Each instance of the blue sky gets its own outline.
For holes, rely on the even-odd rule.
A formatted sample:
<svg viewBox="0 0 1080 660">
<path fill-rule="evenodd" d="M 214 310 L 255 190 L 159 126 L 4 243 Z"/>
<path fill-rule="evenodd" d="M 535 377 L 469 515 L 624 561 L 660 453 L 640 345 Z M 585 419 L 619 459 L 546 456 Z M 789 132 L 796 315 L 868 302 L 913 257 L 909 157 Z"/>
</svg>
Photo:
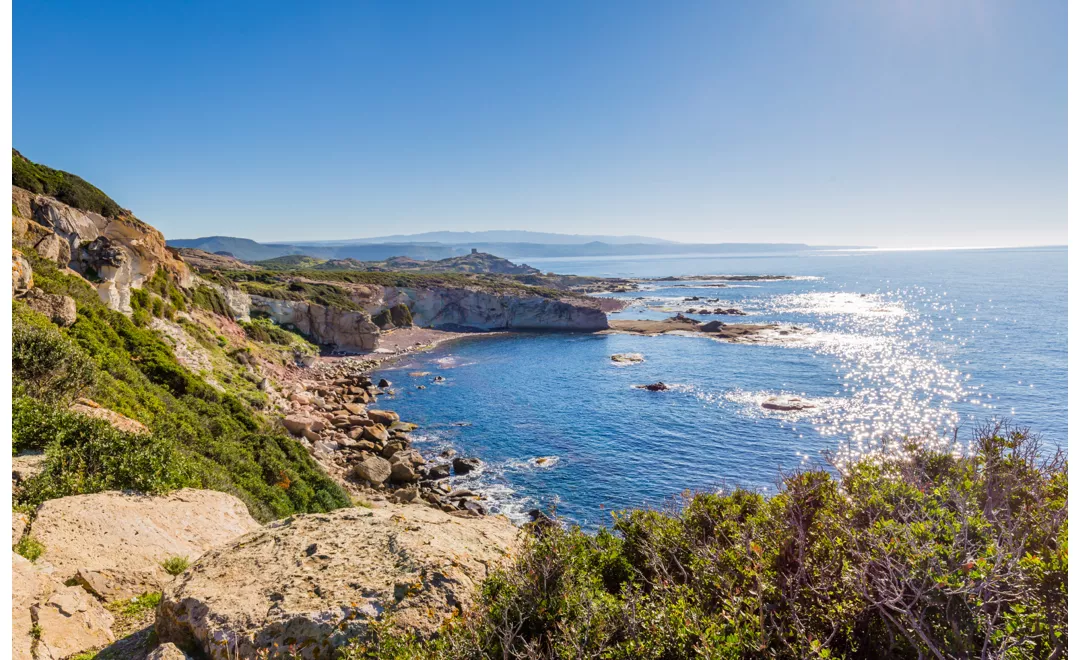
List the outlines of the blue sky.
<svg viewBox="0 0 1080 660">
<path fill-rule="evenodd" d="M 266 240 L 332 239 L 438 230 L 528 229 L 574 233 L 642 234 L 687 241 L 780 241 L 908 246 L 1064 244 L 1067 230 L 1067 8 L 1064 2 L 797 1 L 787 2 L 331 2 L 50 2 L 15 0 L 13 19 L 13 145 L 32 160 L 80 174 L 174 239 L 219 234 Z"/>
</svg>

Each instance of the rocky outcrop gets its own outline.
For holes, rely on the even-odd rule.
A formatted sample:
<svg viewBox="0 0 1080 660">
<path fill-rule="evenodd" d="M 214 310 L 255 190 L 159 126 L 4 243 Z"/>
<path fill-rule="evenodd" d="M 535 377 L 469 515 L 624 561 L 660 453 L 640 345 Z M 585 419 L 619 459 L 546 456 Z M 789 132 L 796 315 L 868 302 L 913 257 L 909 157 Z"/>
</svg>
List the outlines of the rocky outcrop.
<svg viewBox="0 0 1080 660">
<path fill-rule="evenodd" d="M 608 328 L 607 316 L 596 301 L 586 298 L 567 297 L 553 298 L 521 292 L 499 292 L 476 288 L 410 288 L 382 287 L 380 300 L 366 302 L 370 312 L 404 303 L 410 310 L 413 323 L 423 327 L 446 328 L 469 328 L 481 330 L 541 330 L 594 331 Z"/>
<path fill-rule="evenodd" d="M 80 398 L 68 408 L 73 412 L 98 419 L 102 419 L 118 430 L 129 433 L 149 433 L 147 427 L 140 422 L 124 415 L 108 409 L 89 399 Z"/>
<path fill-rule="evenodd" d="M 761 407 L 768 410 L 780 411 L 784 412 L 808 410 L 816 408 L 817 404 L 799 397 L 790 395 L 776 395 L 769 397 L 760 403 Z"/>
<path fill-rule="evenodd" d="M 364 312 L 352 311 L 304 301 L 286 301 L 251 295 L 251 309 L 263 313 L 282 326 L 291 326 L 314 342 L 338 351 L 349 352 L 365 352 L 377 349 L 380 329 L 371 321 L 370 315 Z"/>
<path fill-rule="evenodd" d="M 69 296 L 45 293 L 39 288 L 35 287 L 26 293 L 22 298 L 30 308 L 42 314 L 61 327 L 71 326 L 77 320 L 77 310 L 75 300 Z"/>
<path fill-rule="evenodd" d="M 172 557 L 184 557 L 192 561 L 209 549 L 260 527 L 238 498 L 221 492 L 184 489 L 165 496 L 155 497 L 112 492 L 73 496 L 46 501 L 38 509 L 32 525 L 32 535 L 46 547 L 42 559 L 54 567 L 56 579 L 77 581 L 88 591 L 106 600 L 126 598 L 161 589 L 171 578 L 160 565 Z"/>
<path fill-rule="evenodd" d="M 443 620 L 468 604 L 481 581 L 506 557 L 516 543 L 517 529 L 502 517 L 460 518 L 428 507 L 391 505 L 380 509 L 341 509 L 331 513 L 296 516 L 275 523 L 207 553 L 166 590 L 158 611 L 156 630 L 160 640 L 203 653 L 211 658 L 256 657 L 260 650 L 294 646 L 301 658 L 331 658 L 332 649 L 366 630 L 369 623 L 388 617 L 398 627 L 424 635 L 432 634 Z"/>
<path fill-rule="evenodd" d="M 219 284 L 198 278 L 197 280 L 198 284 L 212 288 L 219 292 L 227 304 L 234 318 L 241 321 L 250 321 L 251 302 L 251 297 L 244 291 L 238 288 L 221 286 Z"/>
<path fill-rule="evenodd" d="M 19 250 L 12 248 L 12 295 L 17 296 L 22 295 L 30 291 L 33 285 L 33 277 L 32 268 L 29 262 Z"/>
<path fill-rule="evenodd" d="M 30 245 L 42 256 L 75 270 L 93 284 L 102 300 L 111 308 L 127 313 L 131 312 L 130 300 L 132 288 L 139 288 L 162 267 L 182 286 L 190 286 L 191 276 L 186 265 L 166 246 L 162 234 L 152 227 L 129 215 L 116 218 L 109 218 L 69 206 L 51 197 L 34 193 L 12 186 L 13 207 L 18 213 L 13 215 L 13 239 L 17 244 Z"/>
<path fill-rule="evenodd" d="M 12 657 L 18 660 L 57 660 L 113 642 L 114 638 L 111 628 L 114 621 L 113 616 L 91 595 L 77 586 L 65 585 L 47 570 L 42 570 L 24 558 L 12 553 Z"/>
</svg>

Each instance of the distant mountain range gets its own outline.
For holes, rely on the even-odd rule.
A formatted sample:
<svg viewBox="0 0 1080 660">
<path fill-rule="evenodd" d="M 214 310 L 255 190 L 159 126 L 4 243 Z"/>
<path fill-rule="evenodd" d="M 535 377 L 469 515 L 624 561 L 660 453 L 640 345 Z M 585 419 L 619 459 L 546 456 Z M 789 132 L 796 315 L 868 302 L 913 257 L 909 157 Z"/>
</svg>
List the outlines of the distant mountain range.
<svg viewBox="0 0 1080 660">
<path fill-rule="evenodd" d="M 800 243 L 719 243 L 705 244 L 679 243 L 641 237 L 601 237 L 609 240 L 585 240 L 598 237 L 519 231 L 491 231 L 487 232 L 437 232 L 346 241 L 279 243 L 261 243 L 243 238 L 220 236 L 171 240 L 167 242 L 172 247 L 197 249 L 212 253 L 224 252 L 244 261 L 261 261 L 289 255 L 304 255 L 325 259 L 353 259 L 361 261 L 382 261 L 395 256 L 421 260 L 438 260 L 470 253 L 472 249 L 509 259 L 528 259 L 562 257 L 624 256 L 675 254 L 731 254 L 791 252 L 846 248 L 856 246 L 812 246 Z M 443 238 L 447 241 L 459 241 L 463 237 L 496 238 L 528 235 L 531 241 L 483 241 L 447 242 L 426 240 L 433 238 Z"/>
<path fill-rule="evenodd" d="M 477 232 L 459 231 L 443 231 L 330 241 L 304 242 L 305 245 L 338 245 L 400 243 L 435 243 L 453 245 L 474 245 L 480 243 L 523 243 L 553 245 L 577 245 L 594 242 L 600 242 L 613 245 L 636 244 L 672 244 L 676 242 L 657 238 L 633 235 L 619 236 L 566 234 L 517 230 L 490 230 Z"/>
</svg>

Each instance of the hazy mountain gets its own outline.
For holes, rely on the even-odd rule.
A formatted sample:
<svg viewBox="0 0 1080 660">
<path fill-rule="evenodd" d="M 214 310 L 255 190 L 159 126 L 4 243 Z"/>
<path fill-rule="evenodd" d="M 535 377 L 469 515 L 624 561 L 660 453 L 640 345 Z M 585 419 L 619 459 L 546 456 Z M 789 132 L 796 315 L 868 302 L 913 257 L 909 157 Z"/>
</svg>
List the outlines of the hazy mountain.
<svg viewBox="0 0 1080 660">
<path fill-rule="evenodd" d="M 595 242 L 601 242 L 614 245 L 631 244 L 671 244 L 675 242 L 657 238 L 631 235 L 623 236 L 583 235 L 515 230 L 489 230 L 476 232 L 460 231 L 442 231 L 331 241 L 303 242 L 310 245 L 338 245 L 388 243 L 438 243 L 451 245 L 481 243 L 525 243 L 551 245 L 577 245 Z"/>
<path fill-rule="evenodd" d="M 271 244 L 259 243 L 247 239 L 217 236 L 193 239 L 171 240 L 169 246 L 203 250 L 210 253 L 227 252 L 239 259 L 247 261 L 260 261 L 284 256 L 301 254 L 324 259 L 354 259 L 360 261 L 381 261 L 394 257 L 404 257 L 420 260 L 440 260 L 469 253 L 472 248 L 506 259 L 529 259 L 559 257 L 632 256 L 670 254 L 721 254 L 786 253 L 817 250 L 852 246 L 814 246 L 798 243 L 725 243 L 703 244 L 671 243 L 631 243 L 615 244 L 598 241 L 580 244 L 551 244 L 528 242 L 478 242 L 455 244 L 424 242 L 404 243 L 317 243 Z"/>
</svg>

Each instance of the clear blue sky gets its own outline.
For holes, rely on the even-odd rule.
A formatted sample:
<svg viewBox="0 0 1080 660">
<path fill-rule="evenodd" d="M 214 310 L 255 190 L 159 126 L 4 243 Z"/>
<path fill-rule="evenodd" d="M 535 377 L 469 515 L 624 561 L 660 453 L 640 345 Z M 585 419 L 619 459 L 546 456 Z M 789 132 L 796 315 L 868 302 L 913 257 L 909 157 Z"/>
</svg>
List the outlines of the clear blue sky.
<svg viewBox="0 0 1080 660">
<path fill-rule="evenodd" d="M 610 2 L 75 2 L 15 0 L 13 22 L 13 145 L 33 160 L 82 175 L 173 239 L 220 234 L 267 240 L 330 239 L 437 230 L 527 229 L 576 233 L 635 233 L 689 241 L 784 241 L 902 246 L 1064 244 L 1067 230 L 1067 3 L 950 1 Z"/>
</svg>

